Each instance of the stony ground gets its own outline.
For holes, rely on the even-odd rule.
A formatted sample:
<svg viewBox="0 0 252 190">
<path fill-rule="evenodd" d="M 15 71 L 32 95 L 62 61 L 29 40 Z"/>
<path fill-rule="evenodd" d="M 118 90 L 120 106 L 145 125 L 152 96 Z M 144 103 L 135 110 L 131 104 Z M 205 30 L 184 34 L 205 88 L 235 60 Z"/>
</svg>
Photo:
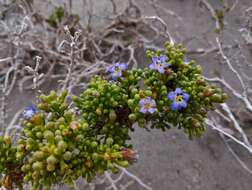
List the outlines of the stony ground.
<svg viewBox="0 0 252 190">
<path fill-rule="evenodd" d="M 230 153 L 218 134 L 210 129 L 207 129 L 207 133 L 203 137 L 190 141 L 180 130 L 172 129 L 164 133 L 156 130 L 150 133 L 142 129 L 137 128 L 133 135 L 133 143 L 138 151 L 140 156 L 139 161 L 130 168 L 130 171 L 138 176 L 155 190 L 252 190 L 252 175 L 245 171 Z M 204 72 L 207 76 L 211 76 L 218 71 L 224 77 L 238 90 L 240 90 L 239 84 L 225 68 L 222 64 L 218 64 L 222 61 L 215 52 L 204 54 L 194 52 L 200 48 L 210 49 L 215 45 L 215 39 L 217 35 L 215 31 L 215 22 L 212 18 L 208 10 L 197 0 L 158 0 L 158 4 L 165 9 L 173 11 L 179 18 L 168 14 L 161 10 L 157 12 L 166 22 L 172 35 L 176 41 L 184 44 L 189 50 L 189 58 L 195 59 L 203 66 Z M 225 28 L 222 34 L 220 35 L 226 45 L 243 44 L 242 34 L 240 30 L 244 25 L 246 21 L 244 17 L 245 10 L 252 6 L 252 0 L 239 0 L 235 8 L 229 13 L 225 14 Z M 99 15 L 108 16 L 112 10 L 112 5 L 104 0 L 94 1 L 94 11 L 98 16 L 94 18 L 93 23 L 97 24 L 97 29 L 104 24 L 105 20 L 99 19 Z M 12 96 L 11 107 L 17 110 L 30 102 L 30 93 L 26 92 L 20 96 L 16 91 Z M 235 151 L 239 154 L 240 158 L 252 169 L 252 161 L 251 156 L 244 150 L 241 147 L 231 144 Z M 136 0 L 142 9 L 145 15 L 153 15 L 157 14 L 149 4 L 144 0 Z M 76 12 L 83 15 L 83 22 L 85 22 L 85 11 L 79 5 L 80 1 L 74 1 L 73 7 Z M 41 1 L 35 1 L 37 8 L 46 14 L 50 10 L 45 7 Z M 221 8 L 220 0 L 208 0 L 215 9 Z M 237 109 L 242 107 L 241 102 L 233 101 L 231 96 L 230 104 L 238 107 Z M 125 6 L 125 1 L 116 0 L 119 5 L 118 12 Z M 234 48 L 226 53 L 231 56 L 240 50 Z M 131 186 L 129 190 L 139 190 L 140 188 L 136 186 Z M 248 130 L 251 130 L 251 119 L 247 125 Z M 226 1 L 231 5 L 236 1 Z"/>
</svg>

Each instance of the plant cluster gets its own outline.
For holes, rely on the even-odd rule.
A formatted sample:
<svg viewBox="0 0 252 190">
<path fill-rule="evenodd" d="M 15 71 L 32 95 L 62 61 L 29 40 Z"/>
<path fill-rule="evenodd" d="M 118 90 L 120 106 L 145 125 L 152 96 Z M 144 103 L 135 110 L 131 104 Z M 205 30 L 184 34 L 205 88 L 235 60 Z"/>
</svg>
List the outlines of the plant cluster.
<svg viewBox="0 0 252 190">
<path fill-rule="evenodd" d="M 21 163 L 16 157 L 17 149 L 18 148 L 11 143 L 11 139 L 9 136 L 5 136 L 5 137 L 0 136 L 0 187 L 2 186 L 7 187 L 11 187 L 14 183 L 17 187 L 21 187 L 22 185 L 23 178 L 23 174 L 21 170 L 20 171 Z"/>
<path fill-rule="evenodd" d="M 179 45 L 173 45 L 166 43 L 164 51 L 147 51 L 147 55 L 152 61 L 149 67 L 128 69 L 125 63 L 117 63 L 107 69 L 108 76 L 94 76 L 90 81 L 86 89 L 78 96 L 72 97 L 70 103 L 66 99 L 68 93 L 64 90 L 57 94 L 54 90 L 48 95 L 41 95 L 39 104 L 25 109 L 22 133 L 16 148 L 10 147 L 15 154 L 13 162 L 16 160 L 22 164 L 21 168 L 24 183 L 32 182 L 32 189 L 44 188 L 42 189 L 50 189 L 52 185 L 64 183 L 72 186 L 74 181 L 80 177 L 86 178 L 89 182 L 98 174 L 102 174 L 108 170 L 116 172 L 118 165 L 126 167 L 137 159 L 137 155 L 129 141 L 130 139 L 129 130 L 133 131 L 136 123 L 143 128 L 156 128 L 164 130 L 173 126 L 181 128 L 192 138 L 201 135 L 204 130 L 204 120 L 207 116 L 208 111 L 215 109 L 216 104 L 224 102 L 227 94 L 222 93 L 220 89 L 213 85 L 209 85 L 201 76 L 201 68 L 192 61 L 188 62 L 184 58 L 185 50 Z"/>
<path fill-rule="evenodd" d="M 109 169 L 116 172 L 116 168 L 113 163 L 126 167 L 128 163 L 124 156 L 122 147 L 115 143 L 114 144 L 113 138 L 107 138 L 104 142 L 96 134 L 87 121 L 79 119 L 69 108 L 69 106 L 66 101 L 66 91 L 62 91 L 58 96 L 55 91 L 51 91 L 51 93 L 47 96 L 44 95 L 40 96 L 41 103 L 37 105 L 38 109 L 30 108 L 25 111 L 24 115 L 28 116 L 23 123 L 24 127 L 23 130 L 24 136 L 28 139 L 19 139 L 18 146 L 17 157 L 22 160 L 24 164 L 21 169 L 25 173 L 24 182 L 32 181 L 32 189 L 38 189 L 39 185 L 46 189 L 50 189 L 52 184 L 58 184 L 62 183 L 70 185 L 81 176 L 85 178 L 89 181 L 98 174 L 102 174 Z"/>
</svg>

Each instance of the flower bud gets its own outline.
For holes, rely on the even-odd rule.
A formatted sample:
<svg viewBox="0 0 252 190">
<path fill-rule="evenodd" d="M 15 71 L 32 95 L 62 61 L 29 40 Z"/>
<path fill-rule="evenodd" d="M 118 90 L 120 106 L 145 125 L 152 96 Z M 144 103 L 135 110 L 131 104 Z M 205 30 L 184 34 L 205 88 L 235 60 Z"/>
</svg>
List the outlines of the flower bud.
<svg viewBox="0 0 252 190">
<path fill-rule="evenodd" d="M 61 155 L 61 151 L 57 148 L 55 148 L 53 152 L 53 154 L 57 155 L 57 156 Z"/>
<path fill-rule="evenodd" d="M 75 130 L 79 129 L 79 123 L 76 121 L 72 121 L 69 126 L 71 129 Z"/>
<path fill-rule="evenodd" d="M 25 149 L 25 145 L 21 144 L 20 143 L 17 147 L 17 151 L 19 152 L 23 152 Z"/>
<path fill-rule="evenodd" d="M 42 169 L 43 165 L 41 162 L 38 161 L 34 163 L 33 164 L 32 166 L 33 170 L 38 171 Z"/>
<path fill-rule="evenodd" d="M 221 95 L 217 94 L 213 94 L 211 97 L 211 98 L 214 102 L 221 103 L 222 103 L 223 100 Z"/>
<path fill-rule="evenodd" d="M 138 160 L 139 156 L 136 151 L 133 150 L 128 148 L 122 148 L 121 153 L 122 154 L 124 159 L 130 162 L 136 162 Z"/>
<path fill-rule="evenodd" d="M 109 154 L 107 153 L 106 152 L 103 156 L 104 160 L 110 160 L 111 158 Z"/>
<path fill-rule="evenodd" d="M 206 88 L 203 93 L 204 96 L 207 97 L 211 96 L 213 93 L 212 89 L 210 88 Z"/>
<path fill-rule="evenodd" d="M 4 139 L 3 139 L 6 144 L 9 145 L 11 144 L 11 140 L 10 136 L 4 136 Z"/>
<path fill-rule="evenodd" d="M 129 99 L 128 102 L 129 107 L 132 108 L 134 105 L 134 100 L 133 99 Z"/>
<path fill-rule="evenodd" d="M 116 120 L 117 116 L 114 110 L 110 110 L 109 114 L 109 118 L 112 122 Z"/>
<path fill-rule="evenodd" d="M 223 101 L 225 101 L 228 97 L 229 96 L 225 93 L 222 94 Z"/>
<path fill-rule="evenodd" d="M 64 172 L 68 167 L 68 166 L 62 159 L 60 162 L 60 170 Z"/>
<path fill-rule="evenodd" d="M 53 165 L 57 163 L 59 161 L 52 155 L 48 157 L 47 160 L 46 160 L 48 164 Z"/>
<path fill-rule="evenodd" d="M 128 116 L 130 121 L 134 122 L 135 120 L 136 122 L 137 116 L 137 115 L 133 113 L 130 113 L 132 114 L 128 114 L 130 115 Z"/>
<path fill-rule="evenodd" d="M 49 96 L 47 97 L 51 100 L 53 100 L 57 98 L 57 93 L 53 90 L 51 90 Z"/>
<path fill-rule="evenodd" d="M 111 145 L 112 145 L 114 140 L 113 139 L 109 137 L 109 138 L 106 139 L 106 144 L 110 146 Z"/>
<path fill-rule="evenodd" d="M 53 133 L 56 135 L 61 135 L 61 131 L 59 130 L 57 130 Z"/>
<path fill-rule="evenodd" d="M 95 141 L 94 140 L 91 144 L 92 149 L 93 148 L 96 148 L 98 145 L 99 144 Z"/>
<path fill-rule="evenodd" d="M 36 151 L 33 155 L 33 156 L 36 160 L 40 160 L 44 158 L 45 154 L 41 151 Z"/>
<path fill-rule="evenodd" d="M 143 118 L 142 118 L 138 120 L 138 123 L 140 127 L 144 128 L 146 124 L 146 120 Z"/>
<path fill-rule="evenodd" d="M 126 168 L 127 166 L 128 168 L 129 162 L 127 161 L 117 161 L 117 164 L 121 166 Z"/>
<path fill-rule="evenodd" d="M 58 142 L 64 139 L 63 138 L 61 135 L 56 135 L 55 137 L 55 141 Z"/>
<path fill-rule="evenodd" d="M 140 100 L 140 95 L 138 94 L 137 93 L 134 97 L 135 100 L 138 101 Z"/>
<path fill-rule="evenodd" d="M 102 116 L 102 110 L 99 108 L 96 109 L 96 114 L 100 116 L 101 114 Z"/>
<path fill-rule="evenodd" d="M 64 160 L 69 161 L 72 157 L 72 153 L 68 151 L 66 152 L 65 152 L 63 156 Z"/>
<path fill-rule="evenodd" d="M 47 167 L 47 171 L 51 172 L 55 170 L 55 165 L 51 164 L 48 164 Z"/>
<path fill-rule="evenodd" d="M 30 178 L 30 176 L 26 175 L 23 179 L 25 183 L 29 182 Z"/>
<path fill-rule="evenodd" d="M 44 102 L 48 102 L 48 100 L 47 96 L 46 96 L 43 94 L 39 96 L 39 99 L 43 101 Z"/>
<path fill-rule="evenodd" d="M 152 91 L 150 90 L 146 90 L 145 93 L 146 96 L 152 96 Z"/>
<path fill-rule="evenodd" d="M 65 151 L 67 147 L 67 144 L 62 140 L 58 142 L 57 147 L 60 151 Z"/>
<path fill-rule="evenodd" d="M 92 155 L 92 159 L 95 161 L 97 161 L 99 157 L 100 156 L 96 153 L 93 153 Z"/>
<path fill-rule="evenodd" d="M 38 180 L 39 178 L 39 173 L 40 172 L 36 171 L 32 173 L 32 176 L 33 180 Z"/>
</svg>

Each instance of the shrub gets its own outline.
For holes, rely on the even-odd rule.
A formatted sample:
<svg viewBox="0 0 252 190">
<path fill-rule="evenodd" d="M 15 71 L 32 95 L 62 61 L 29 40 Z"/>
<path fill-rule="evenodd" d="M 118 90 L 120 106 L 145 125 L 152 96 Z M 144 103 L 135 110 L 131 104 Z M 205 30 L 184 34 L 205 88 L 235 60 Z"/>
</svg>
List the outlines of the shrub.
<svg viewBox="0 0 252 190">
<path fill-rule="evenodd" d="M 78 96 L 73 96 L 69 102 L 67 91 L 63 89 L 59 94 L 53 91 L 48 95 L 39 96 L 40 104 L 24 109 L 24 116 L 22 134 L 17 146 L 12 145 L 9 138 L 5 137 L 5 144 L 1 145 L 1 162 L 6 160 L 10 154 L 9 163 L 4 162 L 0 171 L 6 174 L 10 178 L 4 177 L 2 184 L 6 184 L 6 180 L 13 179 L 12 174 L 9 170 L 8 164 L 19 170 L 20 176 L 24 176 L 20 183 L 32 182 L 32 189 L 37 189 L 40 185 L 45 189 L 50 189 L 53 184 L 67 183 L 71 186 L 76 179 L 82 177 L 90 181 L 98 174 L 102 174 L 108 170 L 116 172 L 118 166 L 126 167 L 137 159 L 137 155 L 129 141 L 130 139 L 129 130 L 134 131 L 135 123 L 140 127 L 148 129 L 148 127 L 165 130 L 173 126 L 183 129 L 191 138 L 202 135 L 204 128 L 204 120 L 207 116 L 208 111 L 215 109 L 216 104 L 224 102 L 226 95 L 222 93 L 220 89 L 210 85 L 201 77 L 201 67 L 192 61 L 186 62 L 184 57 L 185 51 L 180 45 L 173 45 L 166 43 L 164 51 L 147 51 L 147 55 L 152 61 L 149 67 L 128 69 L 125 63 L 116 63 L 107 69 L 108 76 L 94 76 L 89 82 L 87 88 Z"/>
</svg>

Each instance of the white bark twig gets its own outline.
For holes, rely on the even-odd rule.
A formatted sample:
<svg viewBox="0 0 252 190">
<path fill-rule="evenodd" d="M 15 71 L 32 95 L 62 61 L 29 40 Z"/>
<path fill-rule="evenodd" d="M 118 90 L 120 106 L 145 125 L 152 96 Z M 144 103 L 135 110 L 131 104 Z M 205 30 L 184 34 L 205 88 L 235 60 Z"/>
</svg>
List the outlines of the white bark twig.
<svg viewBox="0 0 252 190">
<path fill-rule="evenodd" d="M 224 53 L 222 47 L 222 45 L 221 45 L 219 37 L 216 37 L 216 41 L 219 48 L 219 51 L 221 55 L 227 64 L 229 69 L 235 74 L 239 81 L 241 85 L 243 90 L 245 91 L 243 91 L 243 95 L 246 99 L 247 97 L 247 95 L 245 85 L 243 80 L 239 73 L 238 74 L 237 70 L 235 70 L 230 61 Z"/>
<path fill-rule="evenodd" d="M 120 169 L 123 173 L 136 181 L 139 185 L 148 190 L 153 190 L 153 189 L 144 183 L 143 184 L 142 180 L 133 174 L 129 172 L 129 171 L 124 168 L 120 166 L 116 165 L 116 167 Z"/>
<path fill-rule="evenodd" d="M 216 16 L 216 13 L 214 9 L 210 3 L 206 0 L 200 0 L 201 3 L 208 9 L 211 14 L 212 17 L 215 21 L 215 26 L 217 30 L 220 30 L 221 29 L 219 21 Z"/>
<path fill-rule="evenodd" d="M 252 174 L 252 170 L 244 163 L 234 151 L 229 144 L 225 138 L 225 136 L 221 133 L 219 133 L 224 142 L 228 149 L 234 157 L 239 163 L 242 167 L 244 169 L 250 174 Z"/>
<path fill-rule="evenodd" d="M 5 135 L 9 135 L 8 134 L 11 128 L 13 128 L 13 127 L 15 124 L 15 122 L 16 124 L 23 110 L 22 109 L 17 112 L 9 123 L 8 127 L 7 125 L 7 131 L 6 129 Z"/>
<path fill-rule="evenodd" d="M 224 131 L 220 128 L 216 126 L 216 124 L 212 121 L 207 119 L 206 121 L 205 121 L 207 125 L 211 127 L 212 129 L 217 131 L 228 137 L 240 145 L 246 149 L 252 154 L 252 148 L 247 145 L 245 145 L 247 144 L 239 140 L 235 137 Z"/>
<path fill-rule="evenodd" d="M 116 186 L 114 180 L 113 180 L 108 172 L 105 172 L 105 175 L 108 180 L 109 181 L 111 186 L 108 187 L 104 190 L 107 190 L 111 188 L 109 187 L 112 187 L 113 190 L 119 190 Z"/>
<path fill-rule="evenodd" d="M 163 24 L 165 27 L 165 31 L 167 35 L 169 38 L 171 44 L 174 44 L 175 42 L 175 41 L 172 37 L 168 29 L 168 25 L 166 24 L 164 20 L 163 21 L 160 17 L 154 16 L 144 16 L 143 18 L 147 20 L 150 20 L 148 19 L 152 20 L 156 20 Z"/>
<path fill-rule="evenodd" d="M 224 104 L 221 104 L 222 109 L 227 113 L 229 117 L 232 121 L 236 130 L 240 133 L 238 134 L 241 134 L 244 142 L 245 142 L 248 147 L 252 148 L 251 143 L 249 141 L 247 136 L 242 128 L 238 122 L 235 118 L 231 111 L 229 107 L 226 103 L 222 103 Z"/>
</svg>

